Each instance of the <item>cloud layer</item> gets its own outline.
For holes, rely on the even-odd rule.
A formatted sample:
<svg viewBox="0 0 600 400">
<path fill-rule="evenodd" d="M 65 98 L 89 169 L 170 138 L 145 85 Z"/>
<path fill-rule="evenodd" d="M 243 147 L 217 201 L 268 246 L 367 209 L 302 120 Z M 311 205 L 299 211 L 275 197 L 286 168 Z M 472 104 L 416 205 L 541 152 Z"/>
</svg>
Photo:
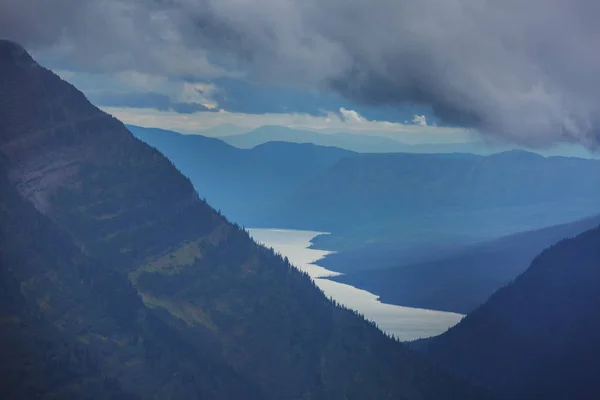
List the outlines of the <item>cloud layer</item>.
<svg viewBox="0 0 600 400">
<path fill-rule="evenodd" d="M 222 136 L 221 133 L 231 134 L 247 132 L 258 127 L 268 125 L 282 126 L 304 130 L 317 131 L 325 134 L 346 133 L 385 137 L 409 144 L 430 143 L 464 143 L 476 140 L 474 133 L 468 130 L 457 128 L 412 125 L 368 120 L 353 110 L 344 109 L 318 116 L 302 113 L 278 113 L 252 114 L 222 111 L 216 112 L 199 112 L 187 115 L 183 115 L 174 111 L 158 111 L 148 108 L 100 107 L 105 111 L 127 124 L 149 127 L 155 127 L 185 133 L 195 134 L 199 133 L 208 136 Z M 234 126 L 237 132 L 232 133 L 230 128 L 220 129 L 227 124 Z"/>
<path fill-rule="evenodd" d="M 380 105 L 422 104 L 430 106 L 444 123 L 478 128 L 483 133 L 531 145 L 541 145 L 556 141 L 576 141 L 595 148 L 599 139 L 600 71 L 600 4 L 595 0 L 382 0 L 375 2 L 364 0 L 95 0 L 0 0 L 0 35 L 17 40 L 67 69 L 116 72 L 130 70 L 150 74 L 198 80 L 221 76 L 243 76 L 255 82 L 281 83 L 299 87 L 334 91 L 359 104 Z"/>
</svg>

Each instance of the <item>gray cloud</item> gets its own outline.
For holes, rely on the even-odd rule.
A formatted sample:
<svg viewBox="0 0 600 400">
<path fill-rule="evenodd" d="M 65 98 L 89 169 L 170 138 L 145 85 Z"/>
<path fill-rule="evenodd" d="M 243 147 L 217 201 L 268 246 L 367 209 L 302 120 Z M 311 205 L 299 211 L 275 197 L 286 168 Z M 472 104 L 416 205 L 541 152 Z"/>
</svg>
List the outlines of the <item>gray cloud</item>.
<svg viewBox="0 0 600 400">
<path fill-rule="evenodd" d="M 73 65 L 104 70 L 134 69 L 148 73 L 195 76 L 219 75 L 225 70 L 243 71 L 253 80 L 297 85 L 302 87 L 334 90 L 358 103 L 375 105 L 413 103 L 430 105 L 445 123 L 472 126 L 487 134 L 532 145 L 541 145 L 556 141 L 578 141 L 592 148 L 598 144 L 600 101 L 600 23 L 600 4 L 595 0 L 382 0 L 374 3 L 366 0 L 130 0 L 54 0 L 0 0 L 0 34 L 21 41 L 32 48 L 43 49 Z"/>
<path fill-rule="evenodd" d="M 171 16 L 175 13 L 162 5 L 162 0 L 122 0 L 0 0 L 0 35 L 17 41 L 58 68 L 90 72 L 116 72 L 130 70 L 159 75 L 204 77 L 221 76 L 227 72 L 208 62 L 206 51 L 196 46 L 188 46 Z"/>
<path fill-rule="evenodd" d="M 196 112 L 209 111 L 215 111 L 199 103 L 191 102 L 174 102 L 170 97 L 160 93 L 149 92 L 139 93 L 103 91 L 97 92 L 87 92 L 88 99 L 97 106 L 110 107 L 148 108 L 151 108 L 162 111 L 173 111 L 184 114 L 191 114 Z"/>
</svg>

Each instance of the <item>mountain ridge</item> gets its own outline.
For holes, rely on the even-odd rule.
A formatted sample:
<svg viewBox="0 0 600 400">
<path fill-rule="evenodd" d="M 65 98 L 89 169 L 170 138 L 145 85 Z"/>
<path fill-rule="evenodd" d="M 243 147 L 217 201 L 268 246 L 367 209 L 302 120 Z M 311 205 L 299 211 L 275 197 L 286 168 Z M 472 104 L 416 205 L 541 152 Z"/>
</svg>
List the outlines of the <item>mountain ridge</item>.
<svg viewBox="0 0 600 400">
<path fill-rule="evenodd" d="M 245 226 L 256 226 L 258 218 L 254 215 L 266 213 L 275 200 L 291 192 L 296 186 L 334 163 L 341 158 L 356 154 L 343 149 L 318 146 L 310 143 L 302 144 L 279 142 L 270 142 L 259 145 L 252 149 L 239 149 L 219 140 L 198 135 L 183 135 L 176 132 L 136 127 L 129 124 L 128 128 L 138 138 L 163 152 L 193 183 L 208 201 L 223 212 L 229 218 Z"/>
<path fill-rule="evenodd" d="M 387 303 L 413 307 L 455 312 L 466 314 L 472 311 L 485 302 L 489 296 L 524 272 L 538 254 L 548 247 L 563 239 L 575 236 L 600 225 L 600 216 L 533 231 L 524 232 L 456 249 L 438 250 L 436 255 L 429 254 L 430 260 L 414 263 L 408 262 L 392 267 L 381 269 L 370 269 L 354 272 L 334 267 L 348 261 L 348 257 L 357 257 L 351 253 L 334 262 L 320 262 L 320 265 L 344 274 L 330 279 L 352 285 L 380 296 L 380 301 Z M 358 259 L 357 263 L 366 263 L 365 259 Z"/>
<path fill-rule="evenodd" d="M 319 248 L 340 251 L 359 247 L 367 243 L 411 243 L 415 246 L 428 245 L 451 241 L 459 245 L 563 223 L 598 214 L 600 161 L 562 157 L 546 157 L 520 152 L 508 152 L 499 155 L 487 156 L 464 154 L 361 154 L 340 159 L 336 164 L 296 189 L 294 193 L 280 200 L 265 219 L 271 225 L 276 222 L 291 228 L 317 230 L 334 234 L 319 238 L 314 242 Z"/>
<path fill-rule="evenodd" d="M 294 143 L 311 143 L 322 146 L 335 147 L 351 151 L 360 152 L 386 152 L 405 151 L 411 147 L 400 142 L 386 137 L 345 133 L 338 133 L 326 134 L 313 131 L 296 129 L 282 126 L 270 125 L 264 125 L 245 133 L 219 137 L 224 141 L 236 147 L 244 149 L 250 149 L 265 143 L 276 141 Z"/>
<path fill-rule="evenodd" d="M 193 398 L 238 399 L 243 392 L 245 398 L 384 398 L 429 399 L 444 397 L 478 399 L 487 395 L 429 365 L 409 349 L 386 336 L 371 323 L 326 299 L 310 280 L 275 253 L 254 243 L 245 231 L 232 224 L 202 201 L 190 182 L 160 152 L 136 139 L 120 122 L 92 106 L 78 90 L 23 55 L 13 55 L 14 47 L 0 40 L 0 89 L 4 95 L 0 115 L 1 190 L 4 194 L 0 216 L 17 235 L 3 229 L 1 251 L 0 282 L 9 294 L 1 323 L 10 327 L 0 343 L 3 349 L 24 346 L 26 350 L 15 359 L 2 359 L 0 370 L 27 377 L 1 386 L 3 397 L 17 399 L 29 391 L 44 393 L 46 398 L 73 396 L 80 398 Z M 40 359 L 28 358 L 40 353 Z"/>
<path fill-rule="evenodd" d="M 436 338 L 414 342 L 413 347 L 419 350 L 433 361 L 474 382 L 490 389 L 503 399 L 563 399 L 567 398 L 594 399 L 600 394 L 600 386 L 596 378 L 600 370 L 600 347 L 596 338 L 600 323 L 597 310 L 600 305 L 600 226 L 574 237 L 562 240 L 540 253 L 524 273 L 492 295 L 489 300 L 444 334 Z"/>
</svg>

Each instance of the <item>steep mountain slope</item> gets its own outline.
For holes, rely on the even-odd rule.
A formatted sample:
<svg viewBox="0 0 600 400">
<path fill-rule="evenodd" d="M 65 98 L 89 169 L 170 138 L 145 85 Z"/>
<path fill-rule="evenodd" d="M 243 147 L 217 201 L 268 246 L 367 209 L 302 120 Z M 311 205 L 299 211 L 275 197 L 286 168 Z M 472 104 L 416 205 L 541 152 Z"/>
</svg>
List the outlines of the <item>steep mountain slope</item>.
<svg viewBox="0 0 600 400">
<path fill-rule="evenodd" d="M 600 345 L 597 338 L 600 326 L 600 227 L 573 238 L 564 240 L 540 254 L 523 274 L 512 283 L 496 292 L 487 302 L 446 333 L 433 339 L 415 343 L 431 359 L 463 376 L 491 389 L 508 399 L 596 399 L 600 397 Z"/>
<path fill-rule="evenodd" d="M 391 242 L 402 242 L 406 245 L 433 245 L 450 241 L 456 244 L 472 242 L 568 222 L 598 214 L 600 201 L 600 161 L 574 158 L 551 157 L 547 158 L 531 153 L 515 151 L 483 157 L 465 154 L 364 154 L 341 159 L 337 164 L 303 186 L 272 208 L 272 221 L 291 227 L 304 228 L 335 233 L 330 237 L 323 237 L 319 243 L 320 247 L 338 250 L 355 248 L 364 243 Z"/>
<path fill-rule="evenodd" d="M 273 142 L 260 145 L 252 149 L 238 149 L 219 140 L 198 135 L 182 135 L 175 132 L 157 129 L 128 126 L 129 130 L 138 138 L 159 150 L 171 160 L 181 172 L 190 178 L 195 187 L 209 203 L 219 209 L 229 219 L 248 226 L 260 226 L 264 215 L 268 214 L 272 205 L 278 200 L 292 193 L 297 187 L 333 165 L 343 157 L 353 156 L 355 153 L 337 148 L 295 143 Z"/>
<path fill-rule="evenodd" d="M 181 342 L 185 338 L 145 307 L 126 275 L 120 273 L 109 264 L 94 262 L 70 236 L 21 197 L 8 179 L 4 164 L 0 176 L 1 233 L 0 238 L 0 345 L 3 355 L 0 368 L 4 378 L 0 384 L 0 397 L 10 399 L 42 398 L 115 399 L 158 398 L 167 396 L 233 398 L 241 396 L 258 399 L 266 397 L 257 387 L 241 377 L 202 343 L 193 354 L 187 345 Z"/>
<path fill-rule="evenodd" d="M 392 340 L 354 313 L 335 306 L 320 293 L 311 281 L 271 251 L 255 244 L 244 231 L 237 228 L 199 199 L 189 180 L 179 173 L 162 154 L 134 138 L 120 122 L 93 107 L 79 91 L 39 65 L 18 44 L 0 41 L 0 99 L 1 209 L 2 224 L 0 278 L 2 302 L 0 343 L 3 354 L 0 369 L 16 378 L 2 382 L 0 398 L 73 398 L 348 399 L 384 398 L 395 399 L 481 399 L 486 395 L 430 367 L 404 346 Z"/>
<path fill-rule="evenodd" d="M 415 264 L 405 263 L 391 268 L 372 270 L 346 274 L 331 279 L 352 285 L 369 291 L 380 296 L 381 301 L 387 303 L 467 314 L 483 303 L 497 290 L 510 282 L 525 270 L 536 256 L 546 248 L 563 239 L 575 236 L 600 225 L 600 216 L 571 223 L 517 234 L 451 251 L 446 250 L 447 255 L 439 255 L 435 260 Z M 352 254 L 335 262 L 340 268 L 332 267 L 332 262 L 319 264 L 345 273 L 343 261 L 348 259 Z M 362 260 L 363 266 L 369 263 Z"/>
</svg>

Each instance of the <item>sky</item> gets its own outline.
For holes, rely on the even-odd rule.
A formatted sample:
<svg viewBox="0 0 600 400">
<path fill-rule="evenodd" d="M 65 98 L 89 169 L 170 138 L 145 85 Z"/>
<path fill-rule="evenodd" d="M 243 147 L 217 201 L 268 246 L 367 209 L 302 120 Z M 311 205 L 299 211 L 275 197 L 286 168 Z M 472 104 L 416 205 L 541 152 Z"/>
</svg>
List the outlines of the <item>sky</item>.
<svg viewBox="0 0 600 400">
<path fill-rule="evenodd" d="M 0 37 L 15 40 L 27 48 L 37 60 L 80 88 L 92 102 L 127 122 L 194 132 L 225 124 L 244 128 L 277 124 L 301 128 L 392 135 L 408 131 L 457 138 L 481 137 L 539 148 L 561 142 L 579 143 L 595 150 L 599 140 L 600 82 L 600 2 L 593 0 L 137 0 L 0 0 Z"/>
</svg>

